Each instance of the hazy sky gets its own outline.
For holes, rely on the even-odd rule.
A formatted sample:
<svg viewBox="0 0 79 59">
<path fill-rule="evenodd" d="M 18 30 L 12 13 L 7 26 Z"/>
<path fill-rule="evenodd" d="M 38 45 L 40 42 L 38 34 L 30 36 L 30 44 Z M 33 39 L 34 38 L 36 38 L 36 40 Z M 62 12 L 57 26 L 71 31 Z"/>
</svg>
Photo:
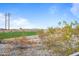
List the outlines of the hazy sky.
<svg viewBox="0 0 79 59">
<path fill-rule="evenodd" d="M 18 3 L 14 4 L 9 3 L 5 4 L 7 3 L 1 4 L 0 2 L 0 28 L 4 28 L 4 22 L 5 18 L 4 20 L 4 14 L 8 12 L 11 13 L 11 28 L 45 28 L 53 26 L 53 27 L 57 27 L 58 26 L 58 22 L 61 21 L 66 20 L 64 21 L 70 22 L 74 20 L 77 20 L 79 23 L 79 4 L 75 3 L 74 4 L 68 3 L 21 3 L 23 4 Z"/>
</svg>

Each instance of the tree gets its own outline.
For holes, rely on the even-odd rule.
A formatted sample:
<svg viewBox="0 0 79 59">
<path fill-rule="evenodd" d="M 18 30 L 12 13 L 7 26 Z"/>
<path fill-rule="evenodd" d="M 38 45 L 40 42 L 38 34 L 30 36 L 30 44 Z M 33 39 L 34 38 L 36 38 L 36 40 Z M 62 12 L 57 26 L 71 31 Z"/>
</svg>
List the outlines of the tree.
<svg viewBox="0 0 79 59">
<path fill-rule="evenodd" d="M 62 22 L 64 23 L 62 24 L 67 25 L 67 22 L 65 21 Z"/>
<path fill-rule="evenodd" d="M 60 20 L 58 23 L 59 27 L 61 24 Z"/>
</svg>

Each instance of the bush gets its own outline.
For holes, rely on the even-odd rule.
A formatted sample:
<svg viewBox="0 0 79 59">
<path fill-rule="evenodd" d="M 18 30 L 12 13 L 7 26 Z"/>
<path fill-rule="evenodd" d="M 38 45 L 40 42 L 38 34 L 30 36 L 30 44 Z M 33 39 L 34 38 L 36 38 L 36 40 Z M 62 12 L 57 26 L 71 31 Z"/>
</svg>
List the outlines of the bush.
<svg viewBox="0 0 79 59">
<path fill-rule="evenodd" d="M 73 36 L 75 31 L 74 28 L 73 29 L 71 24 L 67 24 L 65 21 L 65 26 L 62 28 L 52 28 L 52 27 L 47 29 L 46 31 L 43 30 L 38 32 L 40 33 L 39 36 L 42 40 L 42 43 L 45 47 L 45 49 L 50 50 L 51 50 L 53 56 L 54 54 L 57 55 L 69 55 L 76 51 L 75 48 L 74 49 L 72 44 L 73 44 L 76 46 L 75 43 L 73 43 L 72 37 Z M 78 32 L 78 26 L 76 28 L 77 30 L 77 34 Z M 78 50 L 78 49 L 77 48 L 77 50 Z"/>
</svg>

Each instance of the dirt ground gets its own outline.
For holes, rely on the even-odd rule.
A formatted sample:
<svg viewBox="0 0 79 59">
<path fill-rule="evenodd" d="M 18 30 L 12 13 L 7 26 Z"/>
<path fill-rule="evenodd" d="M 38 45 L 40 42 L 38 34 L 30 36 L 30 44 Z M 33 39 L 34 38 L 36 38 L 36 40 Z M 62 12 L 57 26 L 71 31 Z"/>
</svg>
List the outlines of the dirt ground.
<svg viewBox="0 0 79 59">
<path fill-rule="evenodd" d="M 31 46 L 34 44 L 30 45 L 25 46 L 27 45 L 23 46 L 25 45 L 15 44 L 11 44 L 10 43 L 2 44 L 1 42 L 0 47 L 0 56 L 49 56 L 53 55 L 49 52 L 51 51 L 48 51 L 44 49 L 43 50 L 43 45 L 42 45 L 40 40 L 38 36 L 28 36 L 27 39 L 30 39 L 28 40 L 36 42 L 35 46 Z"/>
</svg>

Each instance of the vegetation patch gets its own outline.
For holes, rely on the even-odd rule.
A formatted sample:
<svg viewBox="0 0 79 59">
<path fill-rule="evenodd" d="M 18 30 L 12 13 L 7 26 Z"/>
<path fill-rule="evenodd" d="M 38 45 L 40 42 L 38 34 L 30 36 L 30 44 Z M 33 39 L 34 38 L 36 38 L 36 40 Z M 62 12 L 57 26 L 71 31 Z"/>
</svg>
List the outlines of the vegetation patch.
<svg viewBox="0 0 79 59">
<path fill-rule="evenodd" d="M 45 47 L 45 49 L 50 50 L 53 56 L 54 55 L 58 55 L 56 56 L 61 55 L 69 55 L 75 52 L 78 52 L 79 50 L 79 23 L 78 23 L 75 21 L 70 23 L 70 24 L 65 21 L 63 21 L 63 23 L 60 22 L 58 23 L 60 27 L 62 23 L 64 26 L 62 27 L 52 28 L 54 27 L 49 28 L 45 31 L 43 30 L 39 30 L 38 32 L 39 36 L 42 41 L 42 43 Z"/>
<path fill-rule="evenodd" d="M 22 36 L 27 36 L 36 35 L 38 33 L 34 32 L 0 32 L 0 39 L 13 38 L 14 38 Z"/>
</svg>

